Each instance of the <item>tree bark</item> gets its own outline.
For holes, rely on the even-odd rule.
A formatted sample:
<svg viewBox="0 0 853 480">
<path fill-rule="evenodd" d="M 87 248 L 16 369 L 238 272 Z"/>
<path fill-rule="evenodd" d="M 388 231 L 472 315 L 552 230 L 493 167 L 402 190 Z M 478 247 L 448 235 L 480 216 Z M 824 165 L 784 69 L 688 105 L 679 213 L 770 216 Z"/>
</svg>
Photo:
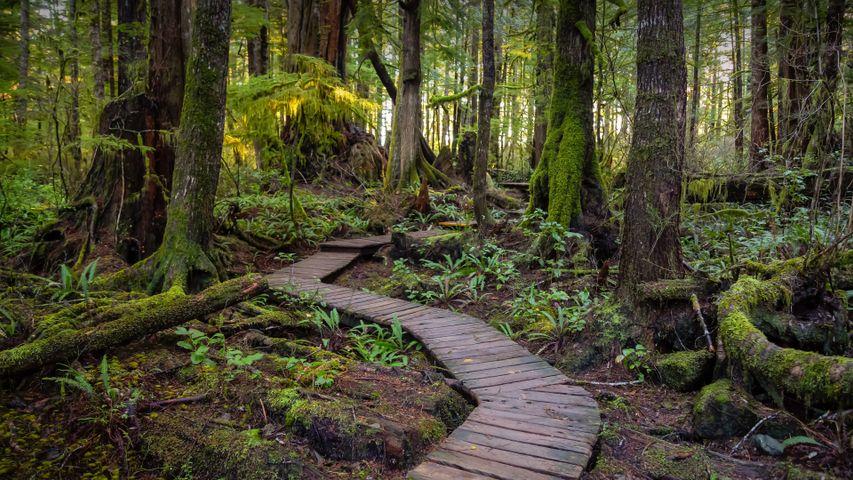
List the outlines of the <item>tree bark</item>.
<svg viewBox="0 0 853 480">
<path fill-rule="evenodd" d="M 807 112 L 806 104 L 811 85 L 809 81 L 810 55 L 809 37 L 813 30 L 806 19 L 812 14 L 806 10 L 808 5 L 815 6 L 812 2 L 807 1 L 805 5 L 797 0 L 780 0 L 780 11 L 779 44 L 777 48 L 779 55 L 779 87 L 778 118 L 779 132 L 776 140 L 781 147 L 780 152 L 787 162 L 804 153 L 804 139 L 806 135 L 804 128 Z"/>
<path fill-rule="evenodd" d="M 100 32 L 101 36 L 100 43 L 101 59 L 100 64 L 105 85 L 105 91 L 108 85 L 110 98 L 116 97 L 116 87 L 113 58 L 114 52 L 112 26 L 112 17 L 111 0 L 99 0 L 101 17 L 100 24 Z"/>
<path fill-rule="evenodd" d="M 261 76 L 267 74 L 269 66 L 269 37 L 267 25 L 262 25 L 257 34 L 253 37 L 249 38 L 247 42 L 249 74 L 253 76 Z M 262 171 L 264 163 L 263 160 L 264 141 L 261 139 L 254 139 L 254 145 L 256 168 Z M 251 5 L 262 10 L 266 18 L 268 15 L 268 0 L 251 0 Z"/>
<path fill-rule="evenodd" d="M 386 176 L 386 184 L 393 190 L 400 190 L 408 186 L 419 184 L 417 166 L 420 160 L 421 106 L 420 92 L 421 80 L 420 39 L 420 0 L 410 0 L 400 3 L 403 27 L 401 33 L 402 50 L 400 76 L 400 89 L 397 96 L 393 133 L 392 156 Z"/>
<path fill-rule="evenodd" d="M 92 48 L 92 52 L 94 88 L 94 95 L 99 100 L 103 100 L 104 96 L 104 74 L 102 65 L 101 40 L 101 31 L 100 20 L 101 16 L 99 4 L 100 0 L 91 0 L 90 21 L 90 41 Z"/>
<path fill-rule="evenodd" d="M 622 236 L 622 251 L 619 268 L 619 292 L 622 299 L 633 302 L 639 284 L 662 279 L 681 277 L 683 270 L 679 232 L 681 184 L 684 155 L 685 114 L 686 104 L 686 73 L 683 34 L 682 4 L 680 0 L 639 0 L 638 5 L 637 75 L 637 95 L 633 137 L 628 159 L 626 182 L 625 213 Z"/>
<path fill-rule="evenodd" d="M 266 291 L 268 287 L 266 280 L 258 275 L 250 275 L 216 285 L 196 295 L 186 295 L 178 286 L 159 295 L 135 301 L 121 306 L 123 315 L 112 321 L 78 330 L 62 330 L 49 336 L 0 352 L 0 377 L 5 378 L 37 369 L 44 366 L 74 359 L 85 353 L 101 351 L 137 340 L 149 335 L 219 311 L 227 307 L 252 298 Z M 137 306 L 135 313 L 127 313 L 128 307 Z"/>
<path fill-rule="evenodd" d="M 534 5 L 536 18 L 536 57 L 535 80 L 533 148 L 530 165 L 532 169 L 538 165 L 546 139 L 547 129 L 547 108 L 551 93 L 551 72 L 553 52 L 552 48 L 554 33 L 554 5 L 548 0 L 537 0 Z"/>
<path fill-rule="evenodd" d="M 737 159 L 743 158 L 744 115 L 743 112 L 743 87 L 742 74 L 743 70 L 742 57 L 742 40 L 740 21 L 740 9 L 739 0 L 731 0 L 732 29 L 733 47 L 732 57 L 733 67 L 732 77 L 733 87 L 733 101 L 732 105 L 734 125 L 734 140 Z"/>
<path fill-rule="evenodd" d="M 703 2 L 700 0 L 697 7 L 696 22 L 693 51 L 693 79 L 691 95 L 691 104 L 690 125 L 688 133 L 687 151 L 692 155 L 694 151 L 697 140 L 698 126 L 698 114 L 701 95 L 700 85 L 701 86 L 699 75 L 701 70 L 700 65 L 701 39 L 701 27 L 703 7 Z"/>
<path fill-rule="evenodd" d="M 319 4 L 317 0 L 290 0 L 288 3 L 287 30 L 288 52 L 292 54 L 304 54 L 314 56 L 319 56 L 319 47 L 320 41 L 319 37 L 320 23 Z"/>
<path fill-rule="evenodd" d="M 20 49 L 18 63 L 18 95 L 16 99 L 16 120 L 19 126 L 25 126 L 26 122 L 28 103 L 27 94 L 29 70 L 29 45 L 30 41 L 29 28 L 30 5 L 28 0 L 21 0 L 20 5 Z"/>
<path fill-rule="evenodd" d="M 69 146 L 71 159 L 71 182 L 76 185 L 80 181 L 82 165 L 82 155 L 80 141 L 79 89 L 79 50 L 77 26 L 77 0 L 68 0 L 67 9 L 69 20 L 69 41 L 71 45 L 72 53 L 70 60 L 70 90 L 71 100 L 69 108 L 67 131 L 67 142 Z"/>
<path fill-rule="evenodd" d="M 145 51 L 143 47 L 143 29 L 146 22 L 146 8 L 144 0 L 118 0 L 118 65 L 118 81 L 117 86 L 119 96 L 129 91 L 143 78 L 143 61 L 145 57 Z"/>
<path fill-rule="evenodd" d="M 494 0 L 482 0 L 482 7 L 483 20 L 482 25 L 482 38 L 483 78 L 479 101 L 477 147 L 473 179 L 474 210 L 479 232 L 481 236 L 487 231 L 487 227 L 492 221 L 487 202 L 487 175 L 490 139 L 492 104 L 495 82 L 495 65 Z"/>
<path fill-rule="evenodd" d="M 768 156 L 770 127 L 769 120 L 770 113 L 769 96 L 770 75 L 768 55 L 766 7 L 766 0 L 752 0 L 751 5 L 751 87 L 752 105 L 751 110 L 750 163 L 751 169 L 755 171 L 764 169 L 768 166 L 766 161 Z"/>
<path fill-rule="evenodd" d="M 183 98 L 185 66 L 185 54 L 182 41 L 182 18 L 185 11 L 181 2 L 170 0 L 152 0 L 150 17 L 148 83 L 145 95 L 131 95 L 115 100 L 106 106 L 100 118 L 99 132 L 103 135 L 114 135 L 135 145 L 142 139 L 141 146 L 149 147 L 145 154 L 136 149 L 114 152 L 97 149 L 92 164 L 75 196 L 75 204 L 91 203 L 97 206 L 92 232 L 96 237 L 92 241 L 112 243 L 127 261 L 132 263 L 149 256 L 160 246 L 166 222 L 166 199 L 170 190 L 175 159 L 174 142 L 169 138 L 179 125 Z M 126 233 L 119 238 L 119 232 Z"/>
<path fill-rule="evenodd" d="M 550 104 L 547 136 L 541 159 L 530 180 L 530 210 L 538 208 L 548 211 L 548 220 L 558 222 L 567 227 L 576 227 L 593 230 L 607 219 L 598 165 L 594 152 L 593 116 L 593 80 L 594 58 L 591 42 L 594 38 L 595 0 L 561 0 L 559 4 L 554 62 L 553 90 Z"/>
<path fill-rule="evenodd" d="M 196 291 L 218 279 L 217 269 L 207 255 L 214 225 L 213 210 L 219 177 L 223 136 L 231 18 L 231 0 L 198 0 L 193 19 L 192 48 L 188 63 L 180 124 L 176 140 L 176 161 L 163 241 L 153 260 L 154 271 L 149 291 L 157 291 L 177 285 Z"/>
</svg>

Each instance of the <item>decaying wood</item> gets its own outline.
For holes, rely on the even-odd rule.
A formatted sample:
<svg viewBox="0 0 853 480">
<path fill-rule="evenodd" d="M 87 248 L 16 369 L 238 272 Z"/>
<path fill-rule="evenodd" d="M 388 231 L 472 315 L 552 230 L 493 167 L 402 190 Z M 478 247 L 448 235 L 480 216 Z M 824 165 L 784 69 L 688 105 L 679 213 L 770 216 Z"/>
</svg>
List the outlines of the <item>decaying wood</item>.
<svg viewBox="0 0 853 480">
<path fill-rule="evenodd" d="M 67 361 L 85 353 L 99 351 L 123 344 L 206 315 L 261 294 L 268 289 L 267 280 L 257 275 L 249 275 L 215 285 L 197 294 L 187 295 L 179 287 L 174 287 L 165 293 L 139 301 L 145 303 L 146 309 L 130 309 L 136 302 L 125 304 L 119 307 L 124 313 L 116 319 L 102 324 L 77 330 L 63 330 L 50 336 L 9 349 L 0 352 L 0 378 L 16 375 L 58 362 Z"/>
</svg>

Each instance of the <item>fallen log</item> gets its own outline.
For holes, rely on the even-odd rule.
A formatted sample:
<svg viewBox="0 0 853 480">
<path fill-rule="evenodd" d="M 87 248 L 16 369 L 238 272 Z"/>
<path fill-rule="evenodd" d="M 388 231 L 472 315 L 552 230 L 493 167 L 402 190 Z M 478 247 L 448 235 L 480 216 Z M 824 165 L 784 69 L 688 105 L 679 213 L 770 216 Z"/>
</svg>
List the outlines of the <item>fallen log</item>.
<svg viewBox="0 0 853 480">
<path fill-rule="evenodd" d="M 774 271 L 771 277 L 765 280 L 747 275 L 742 276 L 730 289 L 721 295 L 718 305 L 719 334 L 729 362 L 741 368 L 774 396 L 780 399 L 782 392 L 808 404 L 823 404 L 845 408 L 853 405 L 853 359 L 842 356 L 827 356 L 812 352 L 780 347 L 772 342 L 755 326 L 753 317 L 759 307 L 773 307 L 779 302 L 790 303 L 793 293 L 798 287 L 798 276 L 803 268 L 804 263 L 802 258 L 781 263 L 766 272 Z"/>
<path fill-rule="evenodd" d="M 117 319 L 78 330 L 62 330 L 50 336 L 15 347 L 0 352 L 0 378 L 21 374 L 47 365 L 72 359 L 84 353 L 98 351 L 126 343 L 160 331 L 215 312 L 263 293 L 268 287 L 267 281 L 259 275 L 249 275 L 215 285 L 197 294 L 187 295 L 180 287 L 174 287 L 164 293 L 117 307 L 123 314 Z M 138 301 L 138 306 L 146 308 L 132 308 Z"/>
</svg>

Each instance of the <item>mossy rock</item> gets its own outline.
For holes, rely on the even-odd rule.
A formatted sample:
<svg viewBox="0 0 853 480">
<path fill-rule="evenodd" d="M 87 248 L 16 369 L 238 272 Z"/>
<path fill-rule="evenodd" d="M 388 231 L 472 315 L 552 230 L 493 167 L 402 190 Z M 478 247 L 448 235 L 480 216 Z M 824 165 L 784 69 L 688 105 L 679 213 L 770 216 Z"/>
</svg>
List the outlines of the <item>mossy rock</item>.
<svg viewBox="0 0 853 480">
<path fill-rule="evenodd" d="M 420 454 L 426 451 L 427 447 L 445 436 L 446 430 L 442 422 L 430 416 L 415 422 L 403 424 L 365 410 L 354 400 L 324 396 L 319 398 L 305 398 L 298 390 L 290 388 L 271 391 L 268 397 L 271 412 L 275 418 L 281 420 L 296 434 L 307 439 L 313 448 L 326 458 L 337 460 L 355 461 L 368 459 L 384 461 L 394 466 L 409 466 L 414 464 Z"/>
<path fill-rule="evenodd" d="M 142 439 L 144 451 L 158 460 L 163 469 L 161 473 L 167 477 L 182 476 L 186 478 L 203 479 L 237 478 L 241 479 L 300 478 L 300 472 L 295 471 L 293 459 L 299 456 L 294 452 L 290 452 L 277 443 L 263 438 L 259 429 L 243 430 L 209 423 L 206 418 L 194 418 L 183 411 L 179 413 L 162 413 L 150 419 L 150 424 L 146 425 Z"/>
<path fill-rule="evenodd" d="M 462 256 L 466 244 L 470 244 L 471 232 L 451 232 L 422 238 L 414 238 L 404 233 L 392 233 L 393 248 L 390 255 L 394 258 L 408 258 L 412 260 L 428 259 L 434 261 L 442 261 L 446 255 L 454 259 Z"/>
<path fill-rule="evenodd" d="M 696 389 L 710 376 L 713 370 L 715 354 L 706 350 L 698 351 L 684 351 L 663 355 L 654 361 L 654 367 L 661 383 L 675 390 L 684 392 Z"/>
<path fill-rule="evenodd" d="M 695 398 L 693 410 L 693 427 L 697 436 L 707 439 L 722 439 L 745 434 L 758 420 L 757 407 L 754 401 L 747 394 L 736 387 L 727 379 L 721 379 L 703 388 Z"/>
<path fill-rule="evenodd" d="M 650 474 L 653 479 L 667 479 L 690 480 L 702 478 L 708 478 L 708 473 L 713 471 L 714 464 L 701 449 L 693 448 L 687 448 L 683 451 L 674 451 L 665 444 L 653 443 L 642 451 L 641 460 L 644 470 Z"/>
</svg>

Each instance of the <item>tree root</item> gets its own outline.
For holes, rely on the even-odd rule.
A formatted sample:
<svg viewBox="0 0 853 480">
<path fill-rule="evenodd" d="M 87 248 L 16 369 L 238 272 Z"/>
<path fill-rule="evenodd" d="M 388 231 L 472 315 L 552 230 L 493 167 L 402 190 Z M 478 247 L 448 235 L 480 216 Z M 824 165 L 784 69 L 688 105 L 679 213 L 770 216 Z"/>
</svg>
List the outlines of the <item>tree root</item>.
<svg viewBox="0 0 853 480">
<path fill-rule="evenodd" d="M 104 312 L 104 316 L 115 319 L 98 325 L 78 330 L 62 330 L 50 336 L 13 348 L 0 351 L 0 378 L 16 375 L 50 364 L 69 360 L 87 352 L 99 351 L 129 342 L 220 310 L 263 293 L 268 287 L 266 280 L 259 275 L 250 275 L 215 285 L 196 295 L 187 295 L 182 288 L 175 286 L 162 294 L 124 304 L 114 309 L 115 313 Z"/>
<path fill-rule="evenodd" d="M 744 275 L 727 291 L 722 294 L 718 304 L 719 334 L 728 359 L 754 378 L 773 395 L 781 399 L 780 394 L 787 393 L 808 404 L 813 402 L 845 408 L 853 405 L 853 359 L 841 356 L 826 356 L 815 353 L 788 348 L 782 348 L 769 341 L 763 333 L 754 326 L 750 316 L 755 308 L 761 304 L 773 306 L 781 300 L 790 304 L 794 289 L 800 284 L 797 277 L 805 262 L 800 257 L 764 270 L 775 274 L 766 281 L 752 276 Z"/>
</svg>

